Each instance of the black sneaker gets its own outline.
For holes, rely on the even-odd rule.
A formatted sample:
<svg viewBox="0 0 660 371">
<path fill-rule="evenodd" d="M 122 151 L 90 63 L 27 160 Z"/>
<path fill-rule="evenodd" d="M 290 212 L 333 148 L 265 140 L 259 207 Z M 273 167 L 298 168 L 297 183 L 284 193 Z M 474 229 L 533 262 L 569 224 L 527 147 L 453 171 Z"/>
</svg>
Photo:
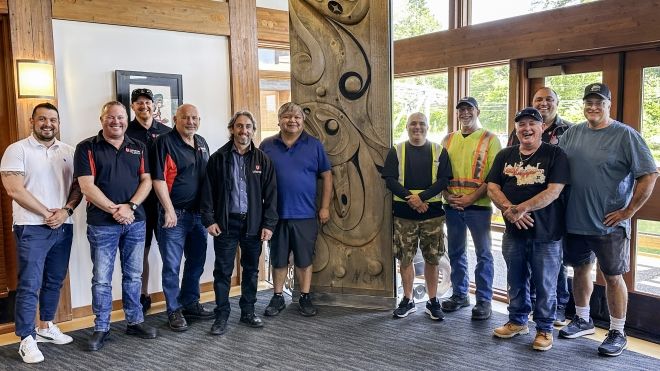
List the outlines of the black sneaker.
<svg viewBox="0 0 660 371">
<path fill-rule="evenodd" d="M 556 326 L 565 326 L 569 323 L 565 315 L 565 307 L 563 306 L 558 305 L 556 309 L 556 317 L 553 323 Z"/>
<path fill-rule="evenodd" d="M 169 326 L 172 331 L 178 332 L 182 332 L 188 329 L 187 321 L 183 315 L 181 310 L 176 310 L 168 315 L 168 320 Z"/>
<path fill-rule="evenodd" d="M 265 310 L 264 315 L 267 316 L 275 316 L 279 314 L 283 310 L 286 308 L 285 300 L 282 294 L 274 294 Z"/>
<path fill-rule="evenodd" d="M 314 316 L 317 314 L 317 310 L 312 303 L 311 298 L 309 295 L 301 295 L 298 302 L 299 306 L 299 312 L 304 316 L 309 317 Z"/>
<path fill-rule="evenodd" d="M 572 321 L 566 326 L 562 328 L 559 332 L 559 336 L 563 338 L 568 338 L 570 339 L 593 334 L 595 333 L 595 329 L 594 324 L 592 319 L 590 318 L 588 322 L 579 316 L 575 315 Z"/>
<path fill-rule="evenodd" d="M 183 308 L 182 312 L 183 316 L 184 316 L 190 319 L 200 319 L 202 320 L 215 318 L 215 314 L 213 310 L 209 310 L 197 301 Z"/>
<path fill-rule="evenodd" d="M 152 302 L 151 297 L 147 295 L 141 294 L 140 298 L 140 302 L 142 306 L 143 315 L 144 313 L 145 315 L 150 308 L 151 308 Z"/>
<path fill-rule="evenodd" d="M 415 302 L 405 297 L 401 300 L 401 301 L 398 306 L 393 312 L 393 317 L 396 318 L 402 318 L 406 317 L 410 314 L 416 312 L 416 308 L 414 303 Z"/>
<path fill-rule="evenodd" d="M 485 301 L 480 301 L 473 307 L 472 312 L 472 320 L 484 320 L 489 319 L 492 313 L 491 302 L 483 300 Z"/>
<path fill-rule="evenodd" d="M 441 308 L 441 305 L 437 298 L 432 298 L 432 299 L 426 302 L 426 307 L 425 312 L 429 315 L 431 319 L 440 321 L 444 319 L 445 315 Z"/>
<path fill-rule="evenodd" d="M 627 345 L 627 337 L 618 330 L 609 330 L 607 337 L 599 347 L 598 350 L 599 354 L 607 356 L 617 356 L 621 354 Z"/>
<path fill-rule="evenodd" d="M 442 302 L 441 307 L 446 312 L 452 312 L 464 307 L 466 307 L 470 305 L 469 299 L 466 295 L 465 297 L 457 295 L 452 295 L 450 298 Z"/>
</svg>

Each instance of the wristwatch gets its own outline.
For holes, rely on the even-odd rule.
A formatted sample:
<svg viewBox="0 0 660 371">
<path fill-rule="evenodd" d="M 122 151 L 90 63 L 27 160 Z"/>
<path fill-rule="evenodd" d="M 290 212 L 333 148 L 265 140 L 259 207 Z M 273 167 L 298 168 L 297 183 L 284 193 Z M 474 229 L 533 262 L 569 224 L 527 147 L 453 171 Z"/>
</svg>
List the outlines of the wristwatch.
<svg viewBox="0 0 660 371">
<path fill-rule="evenodd" d="M 72 216 L 74 212 L 74 210 L 72 208 L 68 207 L 63 207 L 63 209 L 67 211 L 68 216 Z"/>
<path fill-rule="evenodd" d="M 138 208 L 139 205 L 135 203 L 129 201 L 128 204 L 133 212 L 134 211 Z"/>
</svg>

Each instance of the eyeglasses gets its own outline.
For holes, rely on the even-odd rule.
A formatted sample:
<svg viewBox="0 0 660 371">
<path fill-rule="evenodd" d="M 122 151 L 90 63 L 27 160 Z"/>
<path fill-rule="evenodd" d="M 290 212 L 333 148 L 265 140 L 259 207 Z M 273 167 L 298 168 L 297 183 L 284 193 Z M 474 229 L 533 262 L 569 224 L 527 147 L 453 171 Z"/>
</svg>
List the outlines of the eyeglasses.
<svg viewBox="0 0 660 371">
<path fill-rule="evenodd" d="M 605 106 L 607 101 L 608 100 L 585 100 L 584 102 L 584 106 L 587 108 L 600 108 Z"/>
<path fill-rule="evenodd" d="M 474 107 L 470 106 L 463 106 L 458 108 L 458 112 L 470 112 L 474 111 Z"/>
</svg>

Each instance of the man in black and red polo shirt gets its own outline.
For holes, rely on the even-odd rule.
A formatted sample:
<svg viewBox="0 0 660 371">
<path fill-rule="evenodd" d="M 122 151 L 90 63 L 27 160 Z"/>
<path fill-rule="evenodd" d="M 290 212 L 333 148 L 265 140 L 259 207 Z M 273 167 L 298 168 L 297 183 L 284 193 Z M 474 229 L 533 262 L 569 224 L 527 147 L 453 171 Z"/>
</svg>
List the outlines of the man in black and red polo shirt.
<svg viewBox="0 0 660 371">
<path fill-rule="evenodd" d="M 116 254 L 119 250 L 122 273 L 122 301 L 127 323 L 126 333 L 146 339 L 157 337 L 157 329 L 145 324 L 141 305 L 139 301 L 145 233 L 145 214 L 141 204 L 151 190 L 151 178 L 144 144 L 125 136 L 127 121 L 126 109 L 120 102 L 110 101 L 103 106 L 100 117 L 102 128 L 98 135 L 85 139 L 77 145 L 74 156 L 74 173 L 87 200 L 87 236 L 89 241 L 93 266 L 92 289 L 92 308 L 96 317 L 94 331 L 88 342 L 88 351 L 100 350 L 109 333 L 112 307 L 112 278 Z"/>
<path fill-rule="evenodd" d="M 159 137 L 156 141 L 152 164 L 153 187 L 162 205 L 159 215 L 157 235 L 163 264 L 162 275 L 162 284 L 166 302 L 169 326 L 174 331 L 185 331 L 188 327 L 186 319 L 214 319 L 214 312 L 206 309 L 200 303 L 199 281 L 204 268 L 207 245 L 207 232 L 201 221 L 199 209 L 199 192 L 206 173 L 206 167 L 209 157 L 209 148 L 204 138 L 197 134 L 201 119 L 195 105 L 185 104 L 179 107 L 174 118 L 175 130 Z M 180 288 L 179 277 L 181 261 L 184 254 L 186 259 Z"/>
<path fill-rule="evenodd" d="M 149 156 L 153 153 L 156 138 L 171 131 L 171 128 L 154 119 L 155 106 L 154 105 L 154 95 L 150 89 L 143 88 L 133 89 L 131 96 L 131 107 L 136 117 L 129 123 L 126 131 L 126 135 L 135 140 L 142 142 L 146 146 Z M 156 230 L 158 219 L 158 200 L 153 190 L 143 204 L 146 216 L 146 228 L 142 280 L 142 285 L 140 301 L 143 307 L 143 314 L 151 307 L 151 299 L 148 292 L 149 262 L 148 257 L 153 235 Z"/>
</svg>

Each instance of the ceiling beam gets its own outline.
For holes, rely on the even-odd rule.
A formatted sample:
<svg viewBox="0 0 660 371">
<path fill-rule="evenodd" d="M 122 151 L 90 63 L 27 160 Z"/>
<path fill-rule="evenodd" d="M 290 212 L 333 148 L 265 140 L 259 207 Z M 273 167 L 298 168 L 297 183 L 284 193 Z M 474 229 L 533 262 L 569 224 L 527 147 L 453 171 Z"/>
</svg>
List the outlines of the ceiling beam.
<svg viewBox="0 0 660 371">
<path fill-rule="evenodd" d="M 616 0 L 602 0 L 591 3 L 545 11 L 491 22 L 433 33 L 394 42 L 394 74 L 401 75 L 438 71 L 453 66 L 463 66 L 501 60 L 531 58 L 632 45 L 639 45 L 660 42 L 660 24 L 657 20 L 657 16 L 660 12 L 660 0 L 632 0 L 623 2 Z"/>
</svg>

